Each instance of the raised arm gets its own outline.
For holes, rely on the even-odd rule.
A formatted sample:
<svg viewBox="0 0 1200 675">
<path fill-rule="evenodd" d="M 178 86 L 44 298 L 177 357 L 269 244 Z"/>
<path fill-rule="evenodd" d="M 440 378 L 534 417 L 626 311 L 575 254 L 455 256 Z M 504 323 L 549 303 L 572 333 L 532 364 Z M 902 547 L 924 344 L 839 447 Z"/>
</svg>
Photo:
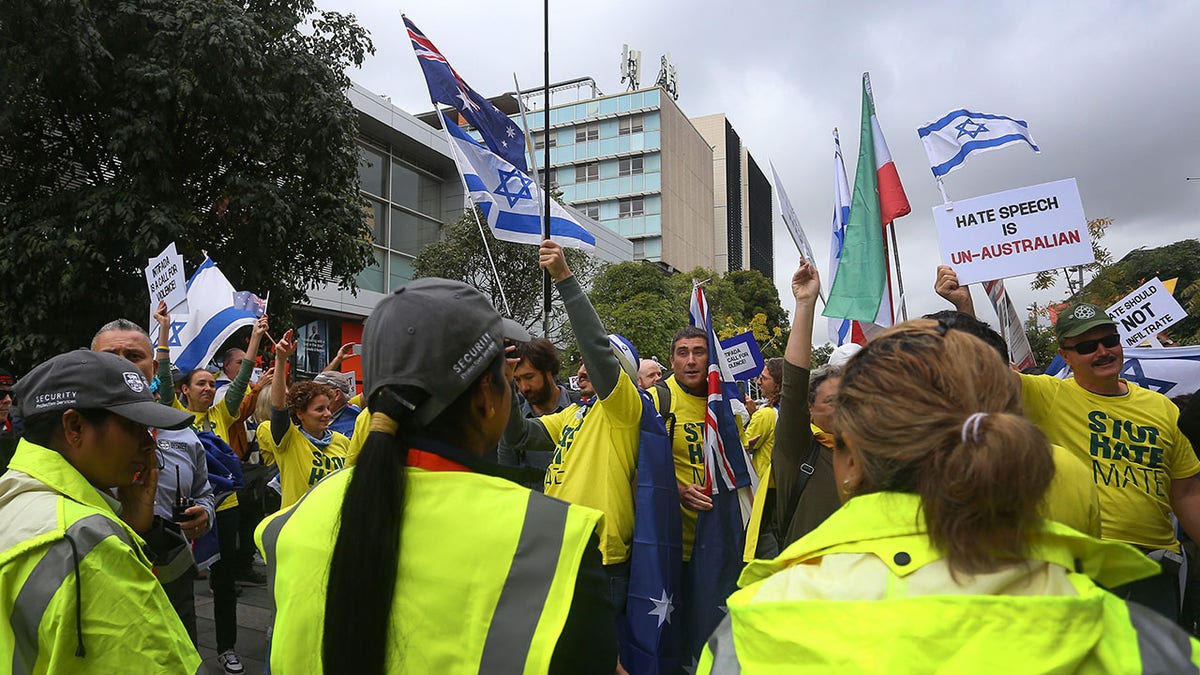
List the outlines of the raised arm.
<svg viewBox="0 0 1200 675">
<path fill-rule="evenodd" d="M 587 373 L 600 400 L 607 399 L 617 385 L 621 368 L 598 316 L 580 285 L 567 265 L 563 248 L 553 240 L 544 240 L 539 248 L 539 265 L 550 273 L 562 299 L 575 335 Z"/>
<path fill-rule="evenodd" d="M 811 263 L 802 262 L 792 279 L 791 286 L 795 302 L 791 332 L 785 350 L 785 361 L 801 368 L 811 368 L 812 334 L 814 320 L 816 299 L 819 294 L 820 282 L 816 268 Z"/>
<path fill-rule="evenodd" d="M 270 394 L 270 403 L 272 411 L 271 420 L 271 426 L 272 438 L 277 446 L 282 441 L 291 422 L 286 415 L 286 404 L 287 382 L 286 371 L 288 359 L 296 352 L 297 343 L 293 336 L 293 332 L 290 328 L 274 346 L 275 352 L 275 380 L 272 384 Z M 282 420 L 287 420 L 287 424 L 278 424 Z M 283 411 L 284 415 L 276 414 Z"/>
<path fill-rule="evenodd" d="M 229 414 L 236 418 L 243 398 L 245 394 L 256 363 L 262 338 L 268 329 L 268 318 L 264 316 L 259 318 L 253 326 L 250 340 L 246 352 L 246 356 L 238 373 L 231 382 L 224 398 L 224 403 Z"/>
<path fill-rule="evenodd" d="M 798 502 L 798 482 L 802 465 L 810 453 L 813 441 L 808 403 L 809 369 L 811 365 L 812 332 L 814 323 L 816 299 L 819 293 L 820 283 L 816 269 L 809 263 L 803 263 L 793 276 L 791 286 L 795 301 L 792 326 L 785 352 L 775 444 L 772 457 L 772 474 L 775 479 L 778 521 L 782 536 L 781 547 L 785 547 L 793 541 L 791 524 Z"/>
<path fill-rule="evenodd" d="M 956 310 L 972 317 L 976 316 L 971 293 L 968 286 L 959 284 L 957 274 L 949 265 L 939 265 L 937 269 L 937 275 L 934 288 L 938 295 L 950 302 Z"/>
<path fill-rule="evenodd" d="M 323 372 L 334 371 L 339 371 L 341 366 L 345 359 L 349 358 L 353 353 L 353 349 L 357 343 L 350 342 L 342 345 L 333 359 L 328 363 Z"/>
<path fill-rule="evenodd" d="M 153 316 L 159 326 L 159 330 L 156 351 L 157 370 L 156 379 L 159 383 L 158 391 L 159 397 L 159 402 L 169 407 L 173 406 L 175 399 L 174 384 L 171 371 L 169 340 L 171 319 L 167 309 L 165 301 L 160 301 Z"/>
</svg>

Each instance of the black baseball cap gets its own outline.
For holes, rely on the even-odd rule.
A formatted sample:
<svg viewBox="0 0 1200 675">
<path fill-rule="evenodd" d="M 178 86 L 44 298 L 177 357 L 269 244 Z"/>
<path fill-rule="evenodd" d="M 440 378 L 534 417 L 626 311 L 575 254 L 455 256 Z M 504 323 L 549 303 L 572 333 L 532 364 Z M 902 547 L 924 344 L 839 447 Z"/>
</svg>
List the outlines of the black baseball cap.
<svg viewBox="0 0 1200 675">
<path fill-rule="evenodd" d="M 37 366 L 14 387 L 22 417 L 29 417 L 40 413 L 73 409 L 103 409 L 140 424 L 150 427 L 173 430 L 186 428 L 194 421 L 194 415 L 156 402 L 149 385 L 138 368 L 128 360 L 110 353 L 81 349 L 56 356 Z"/>
<path fill-rule="evenodd" d="M 481 292 L 465 283 L 428 276 L 412 281 L 381 301 L 366 321 L 363 337 L 364 388 L 369 398 L 384 386 L 414 386 L 427 393 L 428 398 L 415 407 L 414 414 L 420 425 L 428 424 L 465 391 L 505 349 L 504 340 L 529 341 L 531 335 L 517 323 L 501 316 Z"/>
<path fill-rule="evenodd" d="M 1058 340 L 1075 337 L 1099 326 L 1116 326 L 1113 321 L 1101 307 L 1087 303 L 1080 303 L 1070 306 L 1065 312 L 1059 313 L 1055 326 L 1055 332 Z"/>
</svg>

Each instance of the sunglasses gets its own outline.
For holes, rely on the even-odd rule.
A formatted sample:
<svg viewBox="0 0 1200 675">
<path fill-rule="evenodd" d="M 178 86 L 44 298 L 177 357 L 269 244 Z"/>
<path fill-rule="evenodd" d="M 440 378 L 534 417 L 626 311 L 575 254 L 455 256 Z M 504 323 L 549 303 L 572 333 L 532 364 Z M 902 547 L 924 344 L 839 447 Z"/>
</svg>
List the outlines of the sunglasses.
<svg viewBox="0 0 1200 675">
<path fill-rule="evenodd" d="M 0 400 L 13 396 L 13 394 L 11 390 L 0 389 Z"/>
<path fill-rule="evenodd" d="M 1101 344 L 1106 348 L 1110 349 L 1116 347 L 1120 341 L 1120 336 L 1116 333 L 1112 333 L 1101 338 L 1083 341 L 1070 346 L 1062 346 L 1063 349 L 1071 350 L 1081 355 L 1087 355 L 1096 351 Z"/>
</svg>

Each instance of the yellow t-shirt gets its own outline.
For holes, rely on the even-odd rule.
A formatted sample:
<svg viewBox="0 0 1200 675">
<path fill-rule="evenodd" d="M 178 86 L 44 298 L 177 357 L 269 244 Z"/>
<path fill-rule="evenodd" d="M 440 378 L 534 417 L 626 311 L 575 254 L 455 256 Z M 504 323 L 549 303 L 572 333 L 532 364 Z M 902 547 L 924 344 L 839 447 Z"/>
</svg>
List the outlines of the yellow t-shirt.
<svg viewBox="0 0 1200 675">
<path fill-rule="evenodd" d="M 704 442 L 703 435 L 705 414 L 707 406 L 707 399 L 683 392 L 673 375 L 664 381 L 671 394 L 671 405 L 675 418 L 672 443 L 673 455 L 677 482 L 682 485 L 691 484 L 703 485 L 705 481 L 704 470 Z M 681 505 L 682 521 L 683 561 L 690 561 L 694 541 L 697 513 Z M 746 443 L 746 432 L 736 420 L 742 443 Z M 658 394 L 654 387 L 649 391 L 658 407 Z M 667 421 L 668 433 L 672 431 L 671 423 Z"/>
<path fill-rule="evenodd" d="M 576 403 L 559 412 L 537 418 L 557 445 L 553 457 L 547 469 L 544 486 L 544 494 L 575 504 L 596 508 L 604 513 L 599 529 L 600 545 L 604 566 L 628 561 L 634 521 L 632 482 L 637 463 L 642 402 L 637 388 L 623 370 L 616 386 L 606 399 L 601 399 L 588 410 Z"/>
<path fill-rule="evenodd" d="M 756 410 L 747 426 L 745 435 L 748 439 L 759 438 L 752 455 L 753 465 L 761 485 L 765 487 L 774 487 L 774 481 L 770 473 L 772 451 L 775 441 L 775 430 L 779 412 L 773 407 L 765 405 Z"/>
<path fill-rule="evenodd" d="M 348 437 L 334 431 L 332 441 L 323 451 L 305 437 L 295 425 L 291 423 L 278 446 L 273 441 L 270 421 L 263 421 L 258 427 L 256 433 L 264 462 L 277 464 L 280 470 L 281 494 L 281 509 L 287 508 L 298 501 L 309 489 L 328 474 L 345 467 L 350 460 L 350 443 Z"/>
<path fill-rule="evenodd" d="M 1099 491 L 1102 535 L 1104 539 L 1124 542 L 1147 548 L 1180 550 L 1169 521 L 1171 480 L 1188 478 L 1200 473 L 1200 465 L 1189 442 L 1178 429 L 1178 408 L 1166 397 L 1123 380 L 1128 387 L 1127 394 L 1116 396 L 1097 395 L 1084 389 L 1073 379 L 1062 380 L 1049 376 L 1022 376 L 1021 383 L 1026 416 L 1036 423 L 1052 442 L 1064 447 L 1090 467 L 1093 482 Z"/>
<path fill-rule="evenodd" d="M 363 407 L 356 418 L 353 431 L 353 435 L 350 439 L 350 453 L 351 457 L 356 458 L 360 452 L 368 437 L 370 432 L 370 422 L 371 414 L 367 408 Z M 347 463 L 353 465 L 353 459 Z"/>
<path fill-rule="evenodd" d="M 210 431 L 227 443 L 229 443 L 229 429 L 236 420 L 236 416 L 229 412 L 224 400 L 219 401 L 204 412 L 196 412 L 185 408 L 178 399 L 174 399 L 171 407 L 191 413 L 195 418 L 192 427 L 194 431 Z M 222 511 L 239 506 L 238 496 L 236 492 L 229 495 L 217 506 L 216 511 Z"/>
<path fill-rule="evenodd" d="M 1091 464 L 1086 464 L 1063 446 L 1051 444 L 1051 452 L 1055 470 L 1055 475 L 1043 499 L 1041 512 L 1044 517 L 1058 522 L 1096 538 L 1102 538 L 1102 528 L 1098 490 L 1091 479 Z"/>
</svg>

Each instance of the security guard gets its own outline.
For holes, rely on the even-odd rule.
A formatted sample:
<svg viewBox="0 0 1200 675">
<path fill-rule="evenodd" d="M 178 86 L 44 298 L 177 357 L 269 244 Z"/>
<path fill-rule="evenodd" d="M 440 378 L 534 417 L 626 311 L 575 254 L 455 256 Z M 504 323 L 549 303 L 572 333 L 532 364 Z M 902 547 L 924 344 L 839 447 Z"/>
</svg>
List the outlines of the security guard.
<svg viewBox="0 0 1200 675">
<path fill-rule="evenodd" d="M 482 293 L 460 282 L 429 278 L 413 281 L 377 305 L 364 329 L 364 377 L 372 417 L 369 435 L 355 465 L 326 476 L 294 506 L 261 523 L 255 535 L 267 565 L 276 612 L 269 666 L 276 675 L 317 672 L 544 673 L 613 673 L 616 665 L 616 634 L 595 532 L 601 513 L 589 508 L 567 504 L 482 472 L 488 469 L 480 459 L 495 446 L 509 420 L 511 365 L 505 363 L 505 340 L 529 340 L 528 334 L 513 322 L 502 319 Z"/>
<path fill-rule="evenodd" d="M 113 354 L 80 350 L 56 356 L 33 370 L 15 386 L 26 428 L 8 470 L 0 479 L 0 614 L 10 619 L 0 623 L 0 655 L 11 661 L 0 666 L 15 673 L 194 673 L 202 662 L 153 572 L 139 533 L 154 528 L 153 511 L 157 476 L 154 441 L 146 428 L 181 429 L 191 423 L 192 415 L 156 403 L 145 378 L 134 364 Z"/>
</svg>

